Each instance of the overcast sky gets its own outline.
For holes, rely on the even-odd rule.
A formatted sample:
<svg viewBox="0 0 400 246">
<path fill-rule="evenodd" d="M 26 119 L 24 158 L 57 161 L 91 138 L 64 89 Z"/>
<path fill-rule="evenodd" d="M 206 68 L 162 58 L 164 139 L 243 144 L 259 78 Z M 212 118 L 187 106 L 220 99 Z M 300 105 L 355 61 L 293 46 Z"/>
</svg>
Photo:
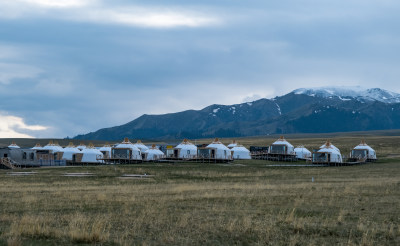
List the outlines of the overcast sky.
<svg viewBox="0 0 400 246">
<path fill-rule="evenodd" d="M 400 92 L 399 76 L 400 72 L 400 2 L 393 0 L 368 1 L 350 0 L 243 1 L 239 0 L 188 1 L 180 0 L 160 1 L 87 0 L 0 0 L 0 137 L 66 137 L 126 123 L 144 114 L 158 114 L 193 109 L 200 109 L 211 104 L 233 104 L 265 97 L 270 98 L 284 94 L 301 87 L 345 85 L 383 88 L 395 92 Z"/>
</svg>

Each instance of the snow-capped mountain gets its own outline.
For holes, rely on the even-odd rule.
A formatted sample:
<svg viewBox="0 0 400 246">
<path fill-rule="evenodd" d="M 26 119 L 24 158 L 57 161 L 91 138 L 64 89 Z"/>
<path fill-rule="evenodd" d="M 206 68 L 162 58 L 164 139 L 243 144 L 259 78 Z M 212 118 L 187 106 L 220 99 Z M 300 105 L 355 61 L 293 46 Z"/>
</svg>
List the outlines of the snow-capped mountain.
<svg viewBox="0 0 400 246">
<path fill-rule="evenodd" d="M 363 87 L 349 87 L 343 86 L 345 87 L 326 87 L 306 88 L 302 88 L 294 90 L 293 93 L 298 94 L 302 94 L 310 96 L 329 98 L 336 97 L 344 101 L 347 100 L 355 99 L 362 102 L 369 101 L 379 101 L 385 103 L 400 103 L 400 94 L 388 91 L 383 89 L 377 88 L 372 88 L 368 89 Z"/>
</svg>

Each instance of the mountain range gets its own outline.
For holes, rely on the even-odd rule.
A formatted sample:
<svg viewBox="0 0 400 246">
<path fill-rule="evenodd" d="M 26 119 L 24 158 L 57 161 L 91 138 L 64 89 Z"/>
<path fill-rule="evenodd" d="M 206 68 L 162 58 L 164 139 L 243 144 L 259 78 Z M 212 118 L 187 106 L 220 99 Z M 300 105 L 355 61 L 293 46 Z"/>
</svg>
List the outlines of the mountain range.
<svg viewBox="0 0 400 246">
<path fill-rule="evenodd" d="M 211 105 L 200 110 L 188 110 L 180 112 L 158 115 L 143 115 L 134 120 L 123 125 L 102 129 L 86 134 L 76 136 L 75 139 L 107 140 L 119 140 L 125 137 L 136 139 L 176 139 L 189 138 L 232 137 L 255 136 L 274 134 L 305 133 L 319 133 L 400 129 L 400 94 L 378 88 L 366 89 L 359 87 L 320 87 L 318 88 L 303 88 L 297 89 L 285 95 L 269 99 L 264 98 L 252 102 L 230 105 Z"/>
</svg>

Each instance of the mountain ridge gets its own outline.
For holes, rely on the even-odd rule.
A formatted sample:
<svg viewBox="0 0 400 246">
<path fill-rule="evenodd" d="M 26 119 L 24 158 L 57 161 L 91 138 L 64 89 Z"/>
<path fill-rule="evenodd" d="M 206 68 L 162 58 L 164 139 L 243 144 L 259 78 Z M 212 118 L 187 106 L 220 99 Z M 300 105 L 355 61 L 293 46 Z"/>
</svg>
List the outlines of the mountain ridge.
<svg viewBox="0 0 400 246">
<path fill-rule="evenodd" d="M 238 137 L 288 133 L 309 133 L 374 130 L 384 130 L 400 128 L 400 102 L 400 94 L 376 88 L 364 90 L 360 89 L 351 96 L 342 92 L 350 90 L 341 88 L 334 90 L 330 90 L 334 87 L 322 87 L 315 89 L 311 88 L 307 89 L 301 88 L 284 95 L 270 99 L 263 98 L 256 101 L 230 105 L 213 104 L 200 110 L 187 110 L 180 112 L 157 115 L 151 115 L 145 114 L 123 125 L 106 128 L 86 134 L 76 136 L 75 139 L 116 140 L 126 137 L 141 139 L 164 139 L 226 137 Z"/>
</svg>

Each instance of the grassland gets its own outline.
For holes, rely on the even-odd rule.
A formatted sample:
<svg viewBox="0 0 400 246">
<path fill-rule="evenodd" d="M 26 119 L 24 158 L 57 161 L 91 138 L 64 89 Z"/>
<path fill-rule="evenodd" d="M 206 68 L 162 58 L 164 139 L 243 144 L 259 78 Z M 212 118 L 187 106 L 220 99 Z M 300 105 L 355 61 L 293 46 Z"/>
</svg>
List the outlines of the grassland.
<svg viewBox="0 0 400 246">
<path fill-rule="evenodd" d="M 9 170 L 0 170 L 0 245 L 69 245 L 76 244 L 129 245 L 400 245 L 400 160 L 395 153 L 400 153 L 399 138 L 371 136 L 365 139 L 377 150 L 382 160 L 378 163 L 346 167 L 267 167 L 272 162 L 260 161 L 236 161 L 231 164 L 198 164 L 192 163 L 170 164 L 147 164 L 133 165 L 27 169 L 15 171 L 33 171 L 37 173 L 29 176 L 12 176 Z M 334 144 L 343 149 L 359 144 L 359 136 L 333 138 Z M 294 144 L 318 146 L 325 138 L 315 139 L 297 138 L 290 141 Z M 66 172 L 93 173 L 92 177 L 65 177 Z M 146 174 L 150 178 L 123 178 L 123 174 Z M 255 139 L 241 139 L 246 145 Z M 257 143 L 262 144 L 270 140 L 256 139 Z"/>
</svg>

